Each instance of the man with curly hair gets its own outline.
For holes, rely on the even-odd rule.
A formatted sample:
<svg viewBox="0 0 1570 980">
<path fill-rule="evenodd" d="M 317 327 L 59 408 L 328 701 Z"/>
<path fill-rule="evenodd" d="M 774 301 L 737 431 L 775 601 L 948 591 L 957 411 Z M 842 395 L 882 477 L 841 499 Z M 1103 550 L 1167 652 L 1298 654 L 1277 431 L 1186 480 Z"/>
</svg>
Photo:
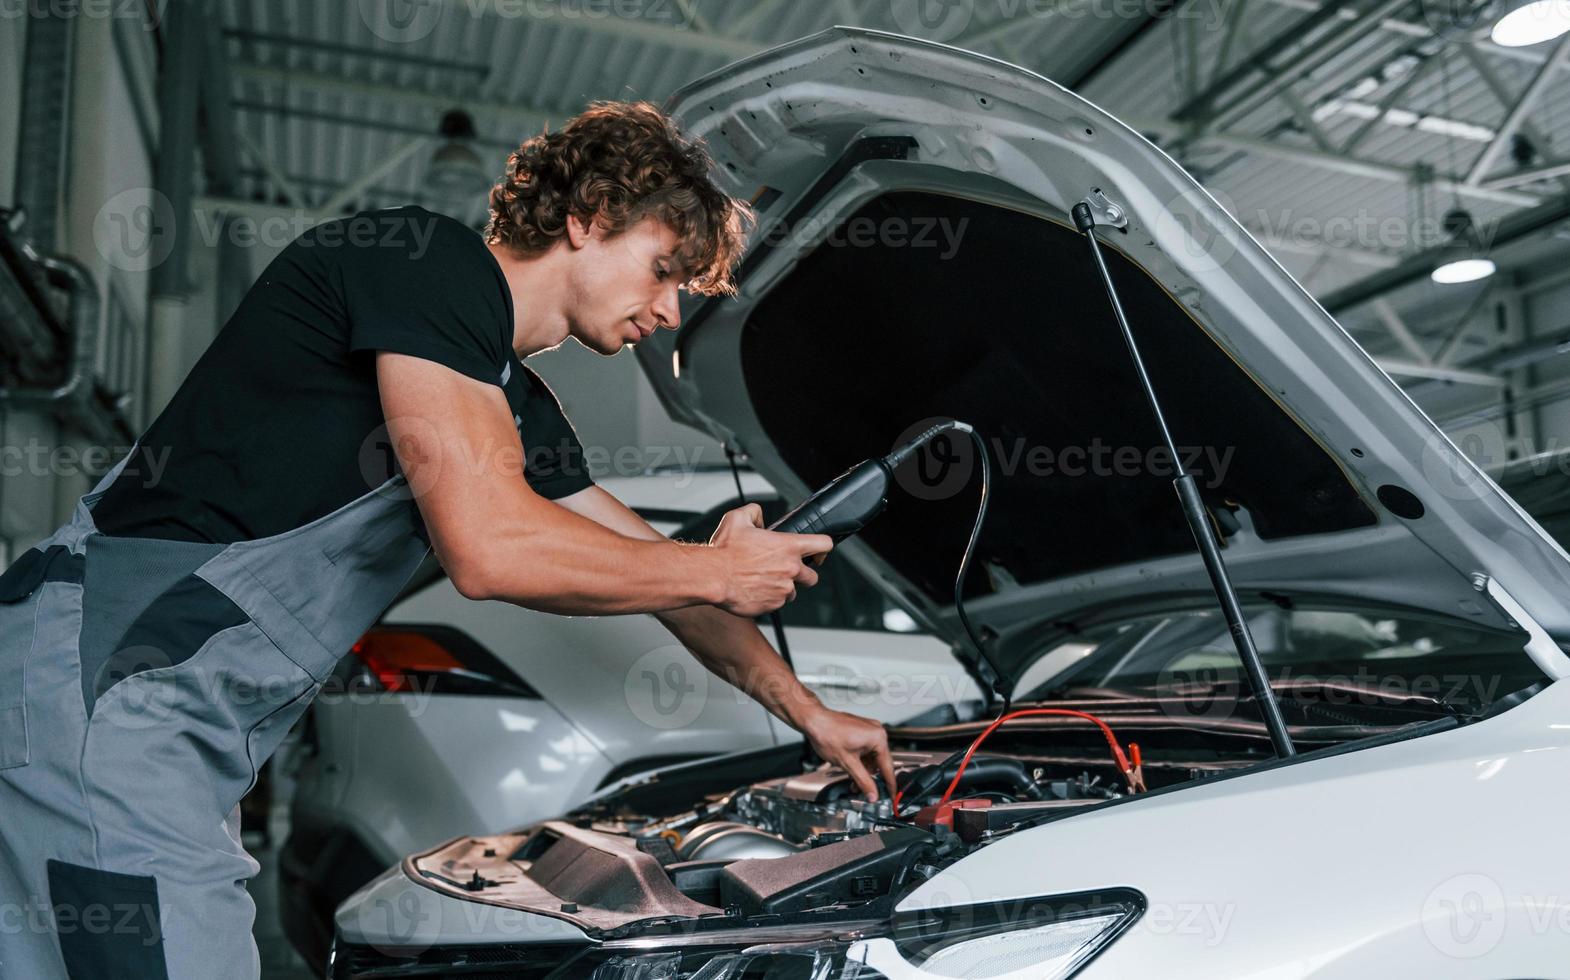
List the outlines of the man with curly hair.
<svg viewBox="0 0 1570 980">
<path fill-rule="evenodd" d="M 312 228 L 273 260 L 130 456 L 82 500 L 71 520 L 0 575 L 0 664 L 26 662 L 23 690 L 0 692 L 0 885 L 36 928 L 0 929 L 0 972 L 19 977 L 258 977 L 247 881 L 259 868 L 240 844 L 238 806 L 263 764 L 351 646 L 395 598 L 431 549 L 460 593 L 565 614 L 653 613 L 708 667 L 801 731 L 821 756 L 846 768 L 869 797 L 894 782 L 885 733 L 875 722 L 827 709 L 793 677 L 753 623 L 817 580 L 809 559 L 832 548 L 830 538 L 768 532 L 756 504 L 728 513 L 707 545 L 670 542 L 588 477 L 577 438 L 550 390 L 522 359 L 571 339 L 605 355 L 679 324 L 678 289 L 728 294 L 749 212 L 710 182 L 710 157 L 651 104 L 604 103 L 519 147 L 492 193 L 485 235 L 416 206 L 363 213 Z"/>
</svg>

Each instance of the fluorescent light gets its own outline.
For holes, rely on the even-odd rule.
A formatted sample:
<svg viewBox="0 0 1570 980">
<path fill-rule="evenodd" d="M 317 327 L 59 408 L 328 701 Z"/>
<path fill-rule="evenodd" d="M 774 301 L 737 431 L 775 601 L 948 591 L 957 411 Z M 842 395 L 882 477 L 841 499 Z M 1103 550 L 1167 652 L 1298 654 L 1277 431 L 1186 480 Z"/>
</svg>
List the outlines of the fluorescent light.
<svg viewBox="0 0 1570 980">
<path fill-rule="evenodd" d="M 1416 120 L 1414 124 L 1418 130 L 1447 136 L 1451 136 L 1477 142 L 1492 142 L 1496 136 L 1495 130 L 1485 126 L 1433 116 L 1426 116 Z"/>
<path fill-rule="evenodd" d="M 1503 46 L 1517 47 L 1531 45 L 1552 40 L 1570 31 L 1570 0 L 1532 0 L 1507 13 L 1495 23 L 1491 35 L 1494 42 Z"/>
<path fill-rule="evenodd" d="M 1388 125 L 1418 130 L 1483 143 L 1493 142 L 1497 134 L 1493 128 L 1439 116 L 1425 115 L 1406 109 L 1393 107 L 1387 109 L 1367 102 L 1347 99 L 1334 99 L 1324 103 L 1314 110 L 1313 117 L 1319 122 L 1338 113 L 1360 119 L 1380 119 Z"/>
<path fill-rule="evenodd" d="M 1463 258 L 1441 264 L 1430 274 L 1433 281 L 1440 284 L 1458 284 L 1471 282 L 1486 278 L 1494 274 L 1497 266 L 1492 260 L 1484 258 Z"/>
</svg>

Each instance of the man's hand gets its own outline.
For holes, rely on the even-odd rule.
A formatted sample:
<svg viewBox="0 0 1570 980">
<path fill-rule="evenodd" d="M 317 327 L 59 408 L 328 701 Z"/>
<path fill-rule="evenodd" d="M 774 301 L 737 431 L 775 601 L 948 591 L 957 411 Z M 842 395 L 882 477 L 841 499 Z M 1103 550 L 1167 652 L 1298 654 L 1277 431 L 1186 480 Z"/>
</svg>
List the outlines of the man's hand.
<svg viewBox="0 0 1570 980">
<path fill-rule="evenodd" d="M 870 802 L 877 802 L 878 793 L 871 772 L 880 774 L 891 799 L 895 791 L 895 777 L 885 728 L 880 724 L 868 719 L 824 707 L 804 720 L 801 730 L 819 756 L 846 771 Z"/>
<path fill-rule="evenodd" d="M 783 533 L 764 529 L 762 508 L 754 502 L 724 514 L 709 544 L 723 555 L 729 571 L 726 597 L 718 606 L 735 615 L 750 618 L 774 611 L 795 597 L 797 586 L 810 587 L 818 582 L 818 573 L 803 560 L 808 556 L 828 553 L 834 546 L 830 536 Z"/>
<path fill-rule="evenodd" d="M 891 795 L 895 780 L 885 729 L 876 722 L 827 708 L 796 677 L 763 637 L 753 619 L 706 605 L 660 612 L 657 617 L 711 672 L 746 691 L 770 712 L 803 733 L 819 756 L 847 771 L 869 800 L 876 800 L 876 787 L 870 772 L 878 772 Z M 792 582 L 813 583 L 818 574 L 801 564 L 801 556 L 828 552 L 834 545 L 829 536 L 784 534 L 761 529 L 762 513 L 758 505 L 748 505 L 725 515 L 710 544 L 740 554 L 756 551 L 766 565 L 782 554 L 794 565 L 780 566 L 782 586 L 774 586 L 772 594 L 782 602 L 793 590 Z M 602 488 L 593 486 L 561 501 L 563 506 L 632 538 L 662 540 L 662 534 Z"/>
</svg>

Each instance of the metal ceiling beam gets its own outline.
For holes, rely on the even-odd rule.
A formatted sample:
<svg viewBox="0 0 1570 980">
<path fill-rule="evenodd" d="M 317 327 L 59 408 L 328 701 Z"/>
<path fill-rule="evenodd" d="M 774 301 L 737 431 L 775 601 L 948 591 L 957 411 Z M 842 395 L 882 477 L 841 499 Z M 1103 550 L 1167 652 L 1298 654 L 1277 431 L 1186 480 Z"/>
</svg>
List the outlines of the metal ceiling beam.
<svg viewBox="0 0 1570 980">
<path fill-rule="evenodd" d="M 331 73 L 285 69 L 249 63 L 234 65 L 233 73 L 236 77 L 278 86 L 357 97 L 371 98 L 443 112 L 457 108 L 467 109 L 472 115 L 487 114 L 518 122 L 520 128 L 543 129 L 553 116 L 560 123 L 575 114 L 568 110 L 553 111 L 530 105 L 501 100 L 475 98 L 456 93 L 438 93 L 419 91 L 378 82 L 345 78 Z"/>
<path fill-rule="evenodd" d="M 1449 366 L 1453 364 L 1463 344 L 1470 334 L 1473 326 L 1479 322 L 1479 318 L 1475 315 L 1492 290 L 1492 284 L 1482 291 L 1465 315 L 1461 317 L 1449 334 L 1442 342 L 1435 358 L 1435 363 L 1440 366 Z"/>
<path fill-rule="evenodd" d="M 1364 40 L 1366 36 L 1365 24 L 1378 21 L 1407 5 L 1411 0 L 1385 0 L 1347 20 L 1327 36 L 1294 51 L 1283 65 L 1259 65 L 1264 75 L 1263 85 L 1247 87 L 1230 105 L 1198 121 L 1201 126 L 1213 125 L 1241 118 L 1268 104 L 1274 98 L 1287 98 L 1291 93 L 1292 86 Z"/>
<path fill-rule="evenodd" d="M 1531 340 L 1516 346 L 1495 348 L 1472 359 L 1464 368 L 1472 370 L 1499 373 L 1517 370 L 1570 354 L 1570 328 L 1562 327 L 1548 332 L 1542 339 Z M 1522 393 L 1517 398 L 1517 404 L 1531 401 L 1536 393 L 1545 389 L 1563 390 L 1563 381 Z M 1430 390 L 1431 386 L 1425 384 L 1408 389 L 1413 396 L 1417 397 Z"/>
<path fill-rule="evenodd" d="M 1408 184 L 1419 176 L 1416 168 L 1329 153 L 1306 147 L 1292 147 L 1262 138 L 1224 132 L 1209 132 L 1201 135 L 1195 142 L 1258 154 L 1360 178 Z M 1530 207 L 1542 203 L 1541 196 L 1515 191 L 1466 185 L 1460 177 L 1452 175 L 1436 175 L 1430 185 L 1439 190 L 1519 207 Z M 1169 141 L 1191 138 L 1183 126 L 1169 121 L 1129 120 L 1129 125 L 1143 132 L 1156 134 Z"/>
<path fill-rule="evenodd" d="M 1432 358 L 1394 308 L 1381 297 L 1371 304 L 1382 325 L 1398 344 L 1414 357 L 1419 364 L 1430 366 L 1434 363 Z"/>
<path fill-rule="evenodd" d="M 1512 104 L 1513 96 L 1487 58 L 1474 45 L 1462 45 L 1461 50 L 1464 57 L 1494 95 L 1502 107 L 1508 110 Z M 1551 146 L 1551 141 L 1534 125 L 1529 121 L 1523 121 L 1520 131 L 1539 147 Z M 1570 192 L 1570 180 L 1560 179 L 1559 183 L 1566 192 Z M 1485 180 L 1485 184 L 1493 185 L 1495 181 Z"/>
<path fill-rule="evenodd" d="M 291 204 L 301 207 L 309 207 L 309 202 L 298 185 L 285 174 L 282 169 L 275 165 L 268 154 L 243 131 L 237 131 L 236 136 L 253 160 L 267 175 L 274 185 L 276 190 L 284 194 Z"/>
<path fill-rule="evenodd" d="M 256 221 L 281 221 L 301 224 L 301 231 L 335 217 L 308 207 L 299 207 L 215 196 L 199 196 L 194 203 L 194 209 L 199 213 L 212 213 L 249 218 Z"/>
<path fill-rule="evenodd" d="M 1546 91 L 1557 70 L 1570 50 L 1570 34 L 1565 34 L 1556 45 L 1548 58 L 1525 88 L 1499 128 L 1493 142 L 1489 144 L 1473 165 L 1466 178 L 1468 186 L 1478 186 L 1488 171 L 1509 146 L 1513 138 Z"/>
<path fill-rule="evenodd" d="M 1495 388 L 1504 387 L 1507 383 L 1503 377 L 1482 372 L 1436 366 L 1431 364 L 1413 363 L 1383 358 L 1375 358 L 1376 363 L 1388 374 L 1395 376 L 1455 382 Z"/>
<path fill-rule="evenodd" d="M 232 105 L 238 112 L 263 114 L 388 133 L 395 133 L 413 136 L 434 136 L 438 129 L 436 121 L 424 126 L 296 107 L 270 103 L 245 100 L 235 100 Z M 481 136 L 472 141 L 481 146 L 508 151 L 516 149 L 519 141 L 488 138 Z"/>
<path fill-rule="evenodd" d="M 1062 85 L 1074 91 L 1080 91 L 1089 85 L 1105 70 L 1114 63 L 1152 29 L 1164 21 L 1169 20 L 1183 8 L 1189 0 L 1168 0 L 1151 4 L 1141 4 L 1140 9 L 1150 11 L 1142 18 L 1128 22 L 1102 42 L 1090 46 L 1079 60 L 1063 66 L 1061 70 L 1053 72 L 1053 77 L 1060 77 Z"/>
<path fill-rule="evenodd" d="M 1471 37 L 1463 42 L 1464 46 L 1494 56 L 1498 56 L 1533 64 L 1540 64 L 1544 58 L 1543 54 L 1531 47 L 1511 47 L 1495 44 L 1484 35 Z M 1388 15 L 1375 25 L 1379 30 L 1399 36 L 1424 40 L 1433 39 L 1434 31 L 1427 23 L 1410 21 Z M 1324 5 L 1320 0 L 1255 0 L 1277 6 L 1302 11 L 1316 11 Z M 1341 9 L 1331 15 L 1346 20 L 1354 19 L 1359 15 L 1353 10 Z"/>
<path fill-rule="evenodd" d="M 1376 106 L 1377 114 L 1364 122 L 1356 131 L 1351 134 L 1338 151 L 1349 156 L 1373 130 L 1376 126 L 1385 121 L 1386 116 L 1396 103 L 1406 96 L 1408 91 L 1434 67 L 1439 64 L 1439 57 L 1425 59 L 1413 68 L 1404 79 L 1398 82 Z"/>
<path fill-rule="evenodd" d="M 1298 97 L 1288 88 L 1280 92 L 1279 96 L 1297 123 L 1323 152 L 1337 152 L 1329 137 Z"/>
<path fill-rule="evenodd" d="M 653 20 L 622 16 L 616 12 L 616 4 L 596 8 L 595 13 L 604 12 L 604 16 L 591 16 L 587 5 L 575 4 L 571 9 L 543 0 L 532 2 L 516 2 L 502 0 L 434 0 L 455 14 L 484 17 L 493 16 L 499 18 L 516 19 L 648 43 L 736 60 L 764 50 L 761 44 L 731 36 L 691 30 L 687 25 L 667 25 Z"/>
<path fill-rule="evenodd" d="M 1248 9 L 1252 8 L 1241 0 L 1232 0 L 1231 4 L 1223 11 L 1224 25 L 1224 35 L 1217 54 L 1216 60 L 1205 82 L 1207 87 L 1214 85 L 1217 79 L 1227 71 L 1231 60 L 1231 52 L 1238 39 L 1242 34 Z"/>
<path fill-rule="evenodd" d="M 384 50 L 312 38 L 230 28 L 223 31 L 223 37 L 257 44 L 309 50 L 407 65 L 485 76 L 491 71 L 487 66 L 470 62 L 424 56 L 398 51 Z"/>
<path fill-rule="evenodd" d="M 1377 273 L 1324 297 L 1320 302 L 1328 312 L 1337 314 L 1383 295 L 1414 281 L 1427 278 L 1444 253 L 1443 246 L 1416 254 L 1387 272 Z M 1513 242 L 1550 229 L 1570 219 L 1570 195 L 1552 201 L 1530 210 L 1509 215 L 1500 221 L 1490 246 L 1495 252 Z"/>
<path fill-rule="evenodd" d="M 675 0 L 677 5 L 690 29 L 700 33 L 713 34 L 714 30 L 707 18 L 697 9 L 697 0 Z"/>
<path fill-rule="evenodd" d="M 1546 180 L 1570 176 L 1570 162 L 1560 162 L 1548 163 L 1539 167 L 1505 174 L 1486 180 L 1482 186 L 1492 189 L 1506 188 Z"/>
<path fill-rule="evenodd" d="M 738 37 L 745 35 L 763 19 L 791 5 L 794 0 L 754 0 L 747 10 L 732 24 L 728 27 L 727 36 Z"/>
<path fill-rule="evenodd" d="M 1348 6 L 1349 0 L 1331 0 L 1276 34 L 1236 66 L 1177 109 L 1172 118 L 1203 129 L 1227 118 L 1242 115 L 1273 99 L 1299 80 L 1360 39 L 1359 22 L 1383 18 L 1411 0 L 1383 0 L 1371 8 L 1354 7 L 1356 17 L 1337 23 L 1337 14 Z"/>
<path fill-rule="evenodd" d="M 333 214 L 356 202 L 362 194 L 371 188 L 379 181 L 403 166 L 410 157 L 428 145 L 430 137 L 418 136 L 409 140 L 384 158 L 378 165 L 362 174 L 335 193 L 318 208 L 322 212 Z"/>
<path fill-rule="evenodd" d="M 1272 251 L 1329 258 L 1340 258 L 1368 267 L 1382 269 L 1392 268 L 1400 262 L 1399 257 L 1359 248 L 1334 245 L 1322 242 L 1304 241 L 1264 230 L 1247 221 L 1241 221 L 1246 230 L 1258 241 Z"/>
</svg>

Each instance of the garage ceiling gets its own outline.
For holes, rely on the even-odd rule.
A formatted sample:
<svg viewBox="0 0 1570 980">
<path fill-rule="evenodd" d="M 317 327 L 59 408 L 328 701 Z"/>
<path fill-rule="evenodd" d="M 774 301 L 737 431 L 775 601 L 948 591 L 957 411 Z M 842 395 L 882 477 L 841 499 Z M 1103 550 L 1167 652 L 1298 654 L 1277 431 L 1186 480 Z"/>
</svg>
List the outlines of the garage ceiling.
<svg viewBox="0 0 1570 980">
<path fill-rule="evenodd" d="M 1342 317 L 1374 352 L 1434 361 L 1457 329 L 1451 317 L 1406 318 L 1436 298 L 1425 277 L 1396 282 L 1390 271 L 1443 239 L 1438 219 L 1459 200 L 1488 235 L 1509 219 L 1563 209 L 1570 194 L 1570 102 L 1565 90 L 1570 41 L 1504 49 L 1487 40 L 1487 24 L 1454 23 L 1441 0 L 973 0 L 840 0 L 828 2 L 685 0 L 459 0 L 223 0 L 219 7 L 243 157 L 239 197 L 256 207 L 305 207 L 326 212 L 415 201 L 453 212 L 457 204 L 432 199 L 425 173 L 443 112 L 461 106 L 474 117 L 486 166 L 499 174 L 509 148 L 527 133 L 562 122 L 591 99 L 664 98 L 683 83 L 747 54 L 839 23 L 923 35 L 1014 61 L 1070 86 L 1148 134 L 1184 163 L 1318 296 L 1334 301 L 1373 276 L 1393 303 L 1383 308 L 1362 298 Z M 1559 221 L 1547 221 L 1524 243 L 1495 249 L 1502 266 L 1560 256 Z M 1488 284 L 1444 292 L 1445 310 L 1465 309 Z M 475 194 L 466 218 L 481 221 L 484 202 Z M 1462 344 L 1449 343 L 1448 359 L 1465 353 Z"/>
</svg>

